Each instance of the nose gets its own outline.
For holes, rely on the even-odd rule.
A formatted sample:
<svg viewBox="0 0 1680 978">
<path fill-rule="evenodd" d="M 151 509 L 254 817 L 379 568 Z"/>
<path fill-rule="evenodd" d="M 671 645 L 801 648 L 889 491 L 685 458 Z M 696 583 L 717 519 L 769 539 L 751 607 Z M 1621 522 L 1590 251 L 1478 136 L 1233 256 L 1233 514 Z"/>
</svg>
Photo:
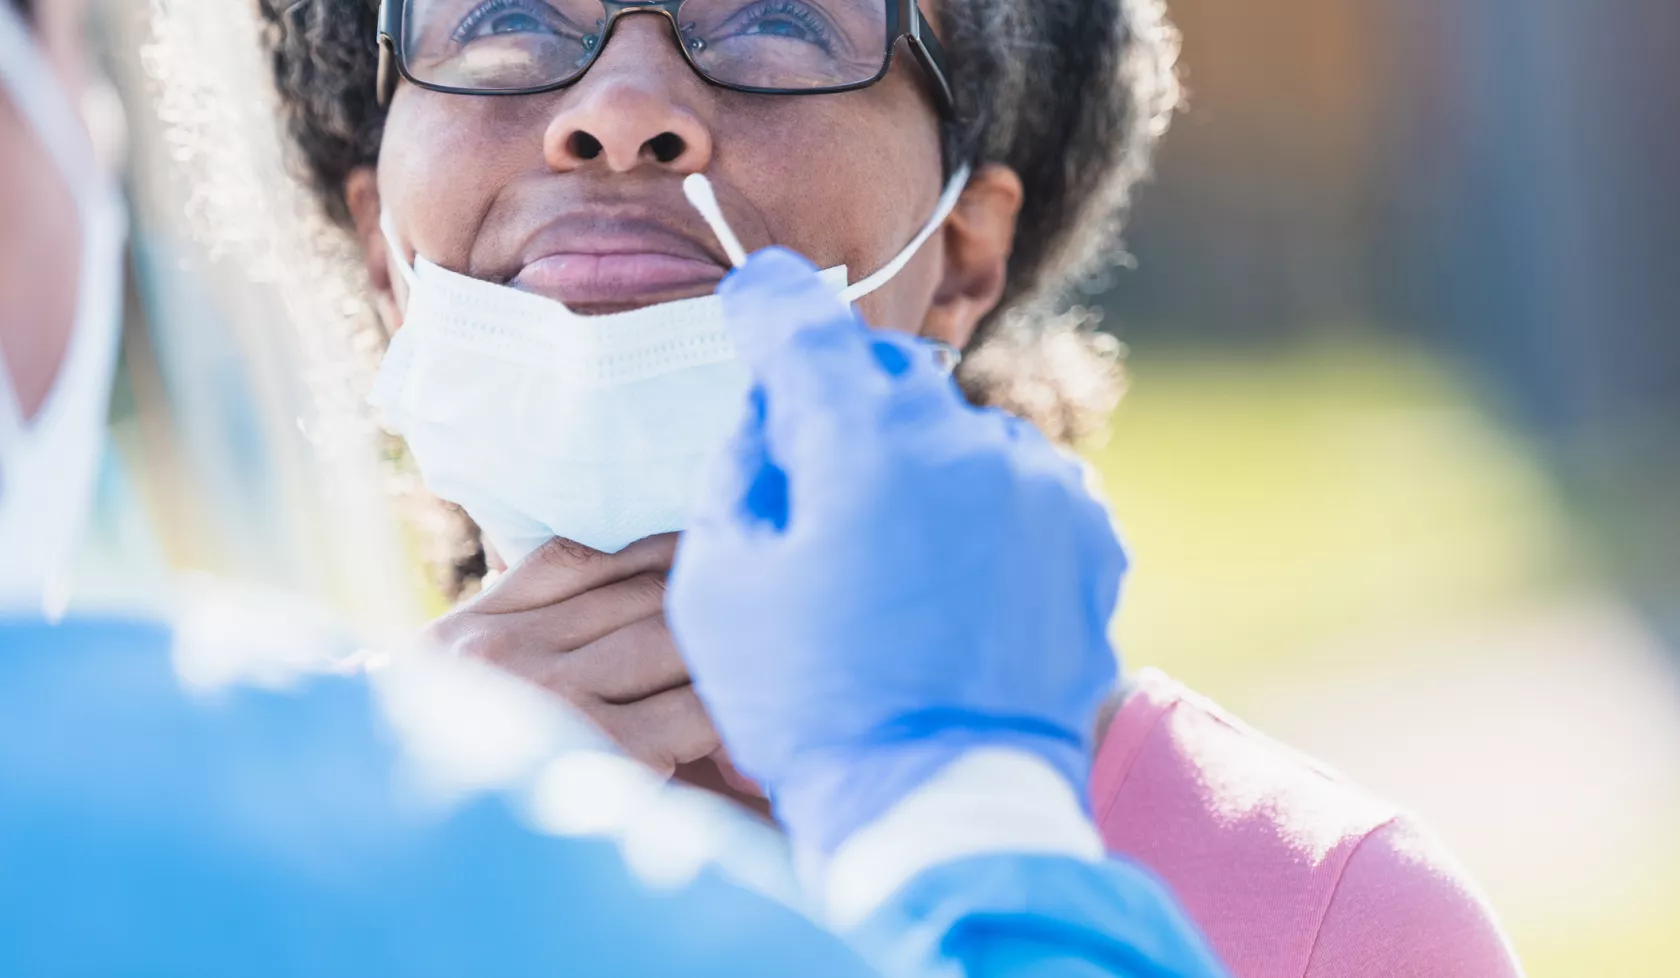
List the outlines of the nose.
<svg viewBox="0 0 1680 978">
<path fill-rule="evenodd" d="M 705 170 L 714 152 L 711 129 L 693 109 L 695 102 L 706 97 L 703 82 L 692 72 L 675 46 L 675 37 L 664 16 L 635 14 L 621 17 L 598 60 L 564 96 L 544 136 L 544 154 L 551 169 L 564 173 L 590 165 L 603 165 L 614 173 L 625 173 L 647 164 L 684 175 Z"/>
</svg>

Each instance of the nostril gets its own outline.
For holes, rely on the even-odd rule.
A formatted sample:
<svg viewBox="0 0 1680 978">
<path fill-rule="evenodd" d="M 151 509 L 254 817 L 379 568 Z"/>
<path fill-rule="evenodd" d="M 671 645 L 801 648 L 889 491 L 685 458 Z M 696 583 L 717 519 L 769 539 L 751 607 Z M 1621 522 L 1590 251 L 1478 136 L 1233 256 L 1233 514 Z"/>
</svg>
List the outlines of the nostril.
<svg viewBox="0 0 1680 978">
<path fill-rule="evenodd" d="M 664 132 L 647 141 L 646 145 L 658 162 L 668 164 L 679 158 L 687 150 L 687 142 L 680 136 L 671 132 Z"/>
<path fill-rule="evenodd" d="M 601 154 L 604 148 L 602 143 L 595 137 L 588 133 L 581 130 L 573 133 L 568 142 L 568 148 L 571 154 L 576 158 L 584 160 L 592 160 Z"/>
</svg>

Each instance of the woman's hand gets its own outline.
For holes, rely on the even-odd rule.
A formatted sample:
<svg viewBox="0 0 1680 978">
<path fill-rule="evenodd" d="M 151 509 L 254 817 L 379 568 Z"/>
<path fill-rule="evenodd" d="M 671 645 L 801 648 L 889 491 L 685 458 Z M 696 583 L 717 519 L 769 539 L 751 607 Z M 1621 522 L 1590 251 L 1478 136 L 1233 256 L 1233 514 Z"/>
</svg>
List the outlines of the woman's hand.
<svg viewBox="0 0 1680 978">
<path fill-rule="evenodd" d="M 680 766 L 707 758 L 719 749 L 719 739 L 691 685 L 687 670 L 666 626 L 663 609 L 666 581 L 677 543 L 674 533 L 643 540 L 616 554 L 605 554 L 565 540 L 554 539 L 501 576 L 490 589 L 429 626 L 425 637 L 438 649 L 484 660 L 565 698 L 637 759 L 668 776 Z"/>
</svg>

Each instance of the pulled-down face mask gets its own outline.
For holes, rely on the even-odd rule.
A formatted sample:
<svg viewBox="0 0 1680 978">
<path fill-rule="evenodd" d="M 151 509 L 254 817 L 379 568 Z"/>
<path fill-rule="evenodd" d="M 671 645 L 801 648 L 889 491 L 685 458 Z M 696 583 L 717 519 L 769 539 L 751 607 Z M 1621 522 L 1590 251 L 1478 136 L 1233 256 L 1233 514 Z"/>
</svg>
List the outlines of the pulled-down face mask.
<svg viewBox="0 0 1680 978">
<path fill-rule="evenodd" d="M 511 565 L 556 535 L 608 553 L 657 533 L 681 530 L 707 464 L 721 450 L 742 416 L 750 379 L 728 336 L 720 297 L 711 295 L 601 316 L 580 316 L 555 300 L 451 272 L 417 256 L 411 268 L 386 222 L 387 239 L 409 289 L 403 327 L 392 340 L 371 399 L 391 429 L 404 437 L 431 492 L 464 508 L 499 555 Z M 852 302 L 887 284 L 945 221 L 967 183 L 967 168 L 955 173 L 922 231 L 885 267 L 849 287 L 844 265 L 821 273 L 844 299 Z"/>
</svg>

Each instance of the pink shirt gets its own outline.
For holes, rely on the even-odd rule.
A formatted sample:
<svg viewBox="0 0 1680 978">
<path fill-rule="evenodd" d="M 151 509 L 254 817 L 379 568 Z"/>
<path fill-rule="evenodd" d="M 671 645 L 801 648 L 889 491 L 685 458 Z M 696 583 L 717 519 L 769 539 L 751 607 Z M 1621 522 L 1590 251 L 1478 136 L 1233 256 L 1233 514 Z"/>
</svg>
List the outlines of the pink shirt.
<svg viewBox="0 0 1680 978">
<path fill-rule="evenodd" d="M 1509 978 L 1522 972 L 1489 907 L 1450 855 L 1410 817 L 1293 751 L 1259 734 L 1160 672 L 1142 672 L 1099 747 L 1091 784 L 1094 813 L 1108 848 L 1148 866 L 1170 885 L 1237 978 Z"/>
</svg>

